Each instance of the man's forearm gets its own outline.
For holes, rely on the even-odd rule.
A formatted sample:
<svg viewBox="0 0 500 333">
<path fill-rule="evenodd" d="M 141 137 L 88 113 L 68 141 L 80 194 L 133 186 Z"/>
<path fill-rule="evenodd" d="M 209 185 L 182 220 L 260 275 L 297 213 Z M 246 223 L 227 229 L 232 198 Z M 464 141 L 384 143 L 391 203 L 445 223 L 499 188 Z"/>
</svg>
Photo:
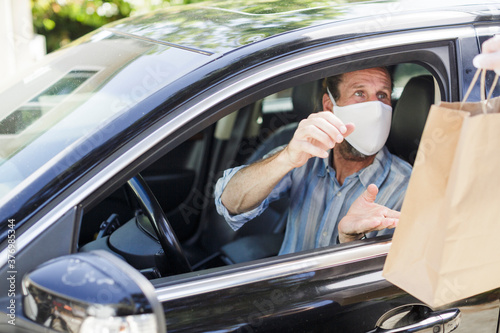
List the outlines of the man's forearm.
<svg viewBox="0 0 500 333">
<path fill-rule="evenodd" d="M 261 204 L 264 199 L 270 194 L 273 189 L 286 174 L 293 169 L 286 161 L 283 156 L 284 150 L 270 157 L 241 169 L 231 178 L 223 192 L 221 198 L 222 203 L 231 214 L 235 215 L 252 210 Z"/>
<path fill-rule="evenodd" d="M 291 141 L 283 150 L 269 158 L 238 171 L 228 183 L 221 196 L 222 203 L 230 213 L 234 215 L 249 211 L 259 206 L 284 176 L 294 168 L 303 166 L 311 157 L 328 158 L 328 151 L 354 131 L 354 124 L 346 125 L 329 110 L 311 114 L 308 118 L 300 122 Z"/>
</svg>

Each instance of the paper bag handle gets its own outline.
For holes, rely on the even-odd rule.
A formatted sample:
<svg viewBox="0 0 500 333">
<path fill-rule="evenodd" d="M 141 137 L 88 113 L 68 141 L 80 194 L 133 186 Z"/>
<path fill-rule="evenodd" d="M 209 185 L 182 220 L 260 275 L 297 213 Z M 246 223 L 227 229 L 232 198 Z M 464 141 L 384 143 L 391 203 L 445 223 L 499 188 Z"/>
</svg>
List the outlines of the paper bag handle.
<svg viewBox="0 0 500 333">
<path fill-rule="evenodd" d="M 498 81 L 499 76 L 500 75 L 496 74 L 487 97 L 487 99 L 485 95 L 485 83 L 486 69 L 478 68 L 466 93 L 463 100 L 460 105 L 460 110 L 462 110 L 464 104 L 467 100 L 480 74 L 481 74 L 480 88 L 481 92 L 481 101 L 483 113 L 487 114 L 487 109 L 486 107 L 490 99 L 496 85 Z"/>
</svg>

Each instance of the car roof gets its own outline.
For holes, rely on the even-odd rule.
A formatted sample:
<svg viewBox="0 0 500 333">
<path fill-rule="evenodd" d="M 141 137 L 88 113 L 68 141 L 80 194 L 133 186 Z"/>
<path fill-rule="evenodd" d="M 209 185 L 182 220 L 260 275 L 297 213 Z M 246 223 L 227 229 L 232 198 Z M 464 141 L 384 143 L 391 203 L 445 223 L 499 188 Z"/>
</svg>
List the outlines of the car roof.
<svg viewBox="0 0 500 333">
<path fill-rule="evenodd" d="M 305 32 L 309 28 L 324 25 L 330 37 L 341 37 L 347 32 L 341 26 L 351 26 L 351 33 L 362 34 L 370 34 L 418 27 L 441 26 L 473 22 L 479 16 L 500 15 L 493 5 L 497 0 L 485 0 L 480 4 L 476 1 L 451 0 L 435 1 L 424 0 L 418 1 L 411 0 L 389 1 L 316 1 L 308 0 L 294 1 L 272 0 L 251 1 L 245 0 L 228 1 L 222 0 L 205 2 L 184 6 L 176 6 L 112 23 L 104 28 L 117 33 L 179 47 L 209 54 L 224 53 L 261 40 L 293 31 Z M 339 29 L 331 29 L 333 25 Z M 353 22 L 357 26 L 352 28 Z"/>
</svg>

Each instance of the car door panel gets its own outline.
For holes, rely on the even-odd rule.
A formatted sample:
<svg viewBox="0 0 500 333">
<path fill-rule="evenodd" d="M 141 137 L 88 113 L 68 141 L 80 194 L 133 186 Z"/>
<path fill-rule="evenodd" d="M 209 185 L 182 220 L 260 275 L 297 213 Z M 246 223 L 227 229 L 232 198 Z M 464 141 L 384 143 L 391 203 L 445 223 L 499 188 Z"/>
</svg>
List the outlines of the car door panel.
<svg viewBox="0 0 500 333">
<path fill-rule="evenodd" d="M 316 270 L 311 270 L 280 277 L 271 277 L 265 280 L 180 299 L 173 300 L 163 303 L 169 332 L 221 331 L 260 332 L 274 332 L 278 331 L 295 332 L 322 331 L 329 330 L 333 332 L 362 332 L 373 329 L 373 325 L 382 314 L 393 306 L 404 304 L 400 301 L 386 302 L 387 296 L 408 298 L 402 291 L 381 279 L 380 270 L 383 258 L 375 258 L 370 260 Z M 364 322 L 360 322 L 355 318 L 360 311 L 367 314 Z M 179 319 L 189 317 L 189 313 L 196 313 L 196 316 L 190 316 L 189 323 L 183 322 Z M 406 302 L 416 302 L 411 297 Z M 352 325 L 351 330 L 345 330 Z M 356 324 L 356 330 L 352 330 Z"/>
<path fill-rule="evenodd" d="M 205 277 L 189 277 L 176 281 L 177 277 L 166 282 L 156 280 L 157 296 L 162 300 L 169 332 L 311 332 L 368 332 L 374 330 L 376 323 L 384 314 L 397 307 L 423 303 L 385 280 L 381 274 L 385 258 L 385 251 L 373 250 L 389 245 L 389 240 L 382 243 L 360 243 L 337 249 L 329 249 L 288 256 L 284 259 L 277 258 L 224 269 L 208 272 Z M 457 308 L 461 311 L 460 324 L 455 332 L 496 332 L 499 308 L 499 289 L 435 310 L 440 311 Z M 281 265 L 291 273 L 280 276 L 276 276 L 276 265 Z M 205 282 L 209 288 L 202 292 Z M 372 256 L 365 254 L 371 252 Z"/>
</svg>

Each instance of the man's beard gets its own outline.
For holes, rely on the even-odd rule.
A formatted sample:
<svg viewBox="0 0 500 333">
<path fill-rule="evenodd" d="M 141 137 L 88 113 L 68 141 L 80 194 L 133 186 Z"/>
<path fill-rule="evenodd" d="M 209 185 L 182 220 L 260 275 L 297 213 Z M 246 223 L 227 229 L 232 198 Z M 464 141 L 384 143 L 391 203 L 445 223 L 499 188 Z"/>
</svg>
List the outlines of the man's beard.
<svg viewBox="0 0 500 333">
<path fill-rule="evenodd" d="M 345 140 L 343 140 L 338 146 L 340 154 L 341 154 L 342 158 L 348 161 L 354 161 L 358 162 L 363 161 L 370 156 L 363 154 L 356 149 L 349 143 Z"/>
</svg>

